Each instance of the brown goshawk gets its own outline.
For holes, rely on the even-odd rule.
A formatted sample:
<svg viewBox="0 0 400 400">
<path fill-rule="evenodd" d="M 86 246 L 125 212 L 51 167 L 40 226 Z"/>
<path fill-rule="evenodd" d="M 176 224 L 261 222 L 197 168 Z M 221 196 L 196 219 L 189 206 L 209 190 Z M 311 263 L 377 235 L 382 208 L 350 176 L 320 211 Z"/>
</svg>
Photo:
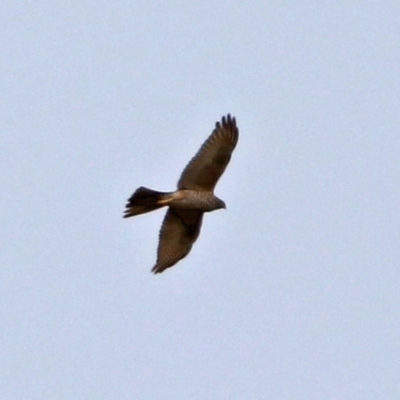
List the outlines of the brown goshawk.
<svg viewBox="0 0 400 400">
<path fill-rule="evenodd" d="M 160 273 L 172 266 L 188 254 L 199 235 L 204 213 L 227 207 L 224 202 L 213 194 L 217 182 L 223 173 L 229 162 L 233 151 L 238 141 L 239 132 L 237 127 L 235 118 L 228 115 L 222 118 L 221 122 L 217 122 L 213 131 L 183 171 L 177 185 L 177 190 L 172 192 L 160 192 L 140 186 L 127 201 L 124 218 L 146 213 L 163 207 L 168 206 L 160 231 L 156 265 L 151 269 L 155 273 Z"/>
</svg>

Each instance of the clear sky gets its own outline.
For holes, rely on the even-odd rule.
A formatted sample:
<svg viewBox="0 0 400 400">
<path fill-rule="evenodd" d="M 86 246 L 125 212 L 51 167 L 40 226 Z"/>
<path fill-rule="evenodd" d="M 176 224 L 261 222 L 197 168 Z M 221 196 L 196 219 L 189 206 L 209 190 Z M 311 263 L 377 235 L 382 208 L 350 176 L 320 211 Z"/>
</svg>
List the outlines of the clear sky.
<svg viewBox="0 0 400 400">
<path fill-rule="evenodd" d="M 338 1 L 98 1 L 41 2 L 4 0 L 0 7 L 0 188 L 0 398 L 7 400 L 167 399 L 294 400 L 398 400 L 400 396 L 400 2 Z M 182 169 L 210 133 L 216 121 L 228 112 L 236 117 L 240 131 L 239 144 L 215 193 L 227 203 L 227 209 L 206 215 L 199 240 L 188 257 L 161 275 L 151 275 L 163 210 L 128 220 L 121 219 L 126 200 L 139 185 L 161 190 L 173 190 Z"/>
</svg>

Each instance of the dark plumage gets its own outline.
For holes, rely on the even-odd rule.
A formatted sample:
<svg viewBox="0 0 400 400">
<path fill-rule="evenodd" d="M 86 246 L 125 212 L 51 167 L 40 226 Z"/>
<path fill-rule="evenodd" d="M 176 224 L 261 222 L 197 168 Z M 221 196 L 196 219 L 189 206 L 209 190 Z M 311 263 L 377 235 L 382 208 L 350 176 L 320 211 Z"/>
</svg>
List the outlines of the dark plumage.
<svg viewBox="0 0 400 400">
<path fill-rule="evenodd" d="M 199 235 L 204 213 L 218 209 L 225 208 L 225 203 L 213 194 L 216 184 L 228 165 L 233 151 L 238 141 L 239 132 L 237 127 L 235 118 L 228 115 L 222 118 L 221 122 L 217 122 L 214 130 L 185 168 L 178 182 L 178 190 L 171 192 L 161 192 L 143 187 L 138 188 L 128 200 L 124 214 L 125 218 L 153 211 L 165 206 L 169 207 L 164 219 L 160 232 L 156 263 L 152 270 L 155 273 L 159 273 L 172 266 L 188 254 Z"/>
</svg>

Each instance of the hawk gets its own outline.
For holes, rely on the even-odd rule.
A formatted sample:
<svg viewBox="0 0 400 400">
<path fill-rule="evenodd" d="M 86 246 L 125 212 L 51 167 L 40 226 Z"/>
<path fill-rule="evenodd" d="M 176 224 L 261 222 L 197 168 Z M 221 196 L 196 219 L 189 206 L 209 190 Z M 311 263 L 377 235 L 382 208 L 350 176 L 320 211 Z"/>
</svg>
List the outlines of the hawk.
<svg viewBox="0 0 400 400">
<path fill-rule="evenodd" d="M 216 122 L 214 130 L 185 168 L 182 173 L 178 182 L 176 191 L 170 192 L 162 192 L 143 187 L 139 187 L 128 200 L 124 214 L 124 218 L 140 215 L 166 206 L 168 209 L 164 218 L 159 235 L 159 240 L 156 263 L 152 269 L 155 274 L 160 273 L 174 265 L 188 254 L 199 235 L 204 213 L 227 207 L 224 202 L 213 194 L 217 182 L 225 170 L 238 141 L 239 132 L 237 127 L 235 118 L 228 115 L 222 118 L 221 122 Z"/>
</svg>

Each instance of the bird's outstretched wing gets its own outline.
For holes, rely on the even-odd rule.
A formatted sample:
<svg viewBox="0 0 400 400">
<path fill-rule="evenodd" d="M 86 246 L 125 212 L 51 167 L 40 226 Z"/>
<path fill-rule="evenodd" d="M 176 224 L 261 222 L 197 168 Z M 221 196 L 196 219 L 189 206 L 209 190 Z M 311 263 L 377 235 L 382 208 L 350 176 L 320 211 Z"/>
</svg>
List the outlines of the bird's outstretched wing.
<svg viewBox="0 0 400 400">
<path fill-rule="evenodd" d="M 189 253 L 193 244 L 197 239 L 199 235 L 202 222 L 203 212 L 193 210 L 182 210 L 169 208 L 164 218 L 160 232 L 156 263 L 152 270 L 155 273 L 160 273 L 175 264 Z"/>
<path fill-rule="evenodd" d="M 179 189 L 190 189 L 204 191 L 213 191 L 214 187 L 224 171 L 230 160 L 233 151 L 237 143 L 239 134 L 235 118 L 228 115 L 223 117 L 221 122 L 217 122 L 215 128 L 212 133 L 203 144 L 195 156 L 191 160 L 182 173 L 177 185 Z"/>
</svg>

